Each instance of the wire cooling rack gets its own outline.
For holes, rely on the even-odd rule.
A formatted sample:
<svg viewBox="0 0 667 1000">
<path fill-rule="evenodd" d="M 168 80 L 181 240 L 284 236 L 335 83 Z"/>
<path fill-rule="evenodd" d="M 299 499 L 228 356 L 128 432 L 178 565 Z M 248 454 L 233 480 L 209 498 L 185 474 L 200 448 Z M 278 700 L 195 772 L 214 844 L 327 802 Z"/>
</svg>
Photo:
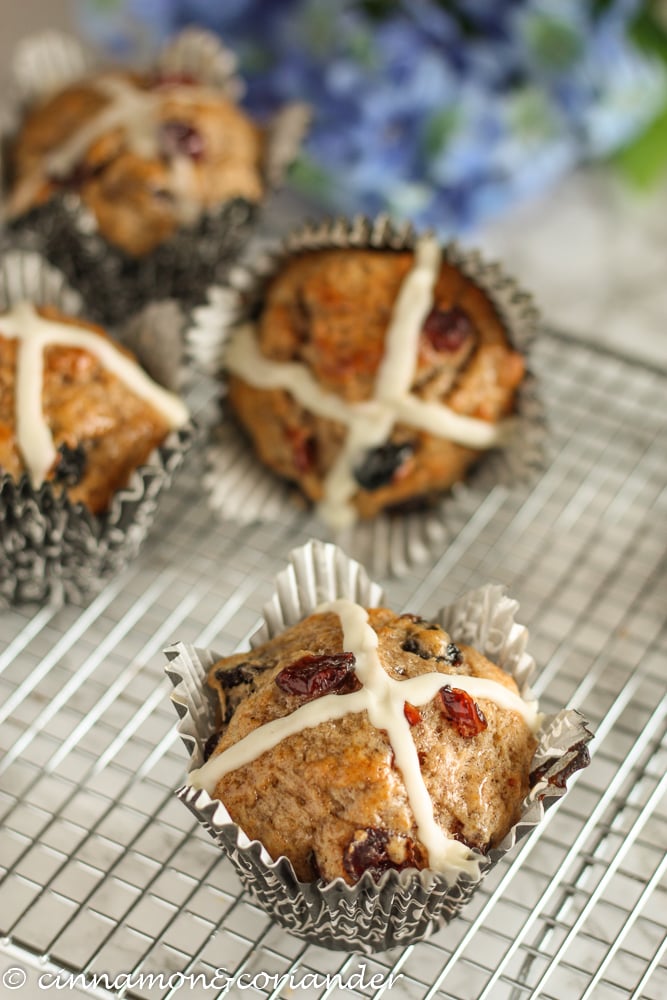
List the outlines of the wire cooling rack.
<svg viewBox="0 0 667 1000">
<path fill-rule="evenodd" d="M 451 543 L 424 567 L 386 585 L 388 604 L 428 614 L 473 586 L 502 581 L 518 599 L 540 670 L 535 687 L 547 713 L 570 703 L 583 709 L 596 732 L 591 765 L 522 848 L 499 865 L 457 920 L 424 943 L 367 958 L 308 945 L 274 925 L 242 890 L 234 871 L 172 793 L 185 777 L 186 756 L 177 738 L 161 649 L 175 638 L 229 653 L 251 633 L 289 550 L 313 533 L 312 523 L 296 510 L 285 523 L 246 527 L 211 522 L 193 466 L 163 503 L 161 518 L 141 557 L 85 608 L 24 609 L 0 615 L 5 646 L 0 656 L 0 719 L 2 723 L 0 929 L 14 956 L 41 957 L 41 970 L 70 970 L 98 977 L 93 996 L 116 977 L 117 994 L 134 997 L 360 997 L 520 1000 L 525 997 L 663 1000 L 667 993 L 667 796 L 665 576 L 666 375 L 547 332 L 536 345 L 534 367 L 541 380 L 550 429 L 546 470 L 531 487 L 461 495 L 452 506 Z M 216 986 L 215 969 L 243 979 Z M 292 983 L 274 988 L 272 977 L 292 974 Z M 162 982 L 139 981 L 141 973 L 163 973 Z M 193 987 L 179 975 L 205 975 Z M 376 974 L 385 986 L 363 986 Z"/>
</svg>

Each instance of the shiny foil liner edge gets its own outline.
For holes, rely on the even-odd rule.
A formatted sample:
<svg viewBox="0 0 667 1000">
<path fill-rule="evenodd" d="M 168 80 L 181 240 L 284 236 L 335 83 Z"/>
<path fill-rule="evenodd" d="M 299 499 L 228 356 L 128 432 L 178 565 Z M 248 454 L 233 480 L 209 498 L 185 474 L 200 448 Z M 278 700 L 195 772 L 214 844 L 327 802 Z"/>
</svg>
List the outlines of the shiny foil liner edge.
<svg viewBox="0 0 667 1000">
<path fill-rule="evenodd" d="M 449 539 L 448 513 L 464 490 L 487 493 L 498 484 L 509 488 L 531 481 L 543 465 L 545 433 L 544 409 L 535 377 L 529 371 L 517 393 L 514 435 L 504 447 L 486 452 L 462 483 L 457 483 L 427 508 L 398 513 L 386 513 L 335 535 L 334 540 L 357 555 L 379 577 L 400 576 L 429 560 L 432 552 L 443 552 Z M 396 225 L 385 215 L 372 219 L 362 217 L 332 219 L 304 225 L 288 235 L 280 249 L 269 249 L 230 269 L 224 283 L 209 289 L 207 303 L 195 308 L 185 333 L 186 349 L 193 367 L 218 377 L 224 369 L 224 354 L 228 338 L 237 324 L 253 314 L 261 299 L 264 286 L 290 255 L 304 251 L 328 248 L 366 247 L 397 250 L 412 249 L 418 236 L 410 224 Z M 223 418 L 207 454 L 208 470 L 204 480 L 211 506 L 221 517 L 245 523 L 270 519 L 283 520 L 292 508 L 296 491 L 259 463 L 250 444 L 231 416 L 223 410 Z M 498 263 L 485 261 L 480 254 L 449 243 L 443 248 L 445 258 L 484 290 L 498 311 L 511 343 L 526 355 L 536 334 L 539 315 L 532 299 Z M 314 516 L 308 530 L 327 539 L 334 534 Z"/>
<path fill-rule="evenodd" d="M 354 887 L 342 881 L 300 883 L 286 857 L 272 860 L 259 842 L 250 840 L 234 822 L 221 802 L 186 784 L 175 792 L 230 859 L 244 885 L 270 915 L 290 932 L 324 947 L 370 953 L 421 940 L 455 917 L 481 882 L 461 873 L 454 879 L 432 870 L 387 871 L 376 884 L 368 871 Z M 362 566 L 334 545 L 313 540 L 291 553 L 289 565 L 277 578 L 275 594 L 264 610 L 264 622 L 250 641 L 255 647 L 314 611 L 320 601 L 345 597 L 370 606 L 382 602 L 382 588 L 371 582 Z M 480 861 L 481 878 L 543 820 L 545 811 L 565 793 L 568 777 L 588 762 L 585 746 L 592 736 L 581 713 L 565 710 L 545 719 L 533 765 L 535 783 L 525 802 L 521 818 L 499 845 Z M 502 587 L 489 585 L 467 595 L 439 613 L 439 621 L 452 632 L 452 639 L 470 642 L 514 676 L 524 697 L 530 697 L 529 682 L 536 664 L 526 651 L 527 631 L 514 620 L 518 604 L 506 596 Z M 204 743 L 216 726 L 215 696 L 206 686 L 207 671 L 219 658 L 215 652 L 176 642 L 165 651 L 168 661 L 166 671 L 175 686 L 171 698 L 180 720 L 178 730 L 190 755 L 190 769 L 202 765 Z"/>
<path fill-rule="evenodd" d="M 0 474 L 0 608 L 23 602 L 59 604 L 66 601 L 81 603 L 100 591 L 108 581 L 125 567 L 137 553 L 153 523 L 160 493 L 168 486 L 197 435 L 194 425 L 190 424 L 170 433 L 164 441 L 132 475 L 127 485 L 115 493 L 109 511 L 94 516 L 82 504 L 72 504 L 65 495 L 57 494 L 48 482 L 34 489 L 25 476 L 18 482 L 6 474 Z M 62 274 L 50 265 L 38 253 L 7 249 L 0 257 L 0 312 L 18 301 L 27 299 L 38 305 L 52 305 L 71 315 L 82 315 L 81 296 L 68 286 Z"/>
</svg>

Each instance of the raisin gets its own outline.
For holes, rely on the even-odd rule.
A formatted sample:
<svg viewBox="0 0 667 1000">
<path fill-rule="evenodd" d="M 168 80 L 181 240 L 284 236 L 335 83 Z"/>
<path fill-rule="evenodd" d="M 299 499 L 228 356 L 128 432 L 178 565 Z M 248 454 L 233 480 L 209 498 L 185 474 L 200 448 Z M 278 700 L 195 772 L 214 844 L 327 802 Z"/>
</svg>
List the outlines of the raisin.
<svg viewBox="0 0 667 1000">
<path fill-rule="evenodd" d="M 461 650 L 453 643 L 449 643 L 446 648 L 444 655 L 436 658 L 439 662 L 444 662 L 452 666 L 459 665 L 463 660 L 463 656 Z"/>
<path fill-rule="evenodd" d="M 253 683 L 256 676 L 274 664 L 270 663 L 263 666 L 254 665 L 247 662 L 243 662 L 231 668 L 221 668 L 216 671 L 214 676 L 216 680 L 225 691 L 243 684 L 249 684 Z"/>
<path fill-rule="evenodd" d="M 204 153 L 204 141 L 200 132 L 188 123 L 177 120 L 170 120 L 163 123 L 160 128 L 160 146 L 165 155 L 171 157 L 180 155 L 186 156 L 195 161 L 201 159 Z"/>
<path fill-rule="evenodd" d="M 423 863 L 420 849 L 411 838 L 402 835 L 392 834 L 385 830 L 373 827 L 356 831 L 352 840 L 345 850 L 343 857 L 343 865 L 347 873 L 356 881 L 362 876 L 365 871 L 370 871 L 374 878 L 378 878 L 386 871 L 391 869 L 401 871 L 407 868 L 420 867 Z"/>
<path fill-rule="evenodd" d="M 422 716 L 419 708 L 406 701 L 404 704 L 404 714 L 411 727 L 418 724 L 422 721 Z"/>
<path fill-rule="evenodd" d="M 422 649 L 414 636 L 409 636 L 403 643 L 401 647 L 403 651 L 417 655 L 424 659 L 430 659 L 432 654 Z"/>
<path fill-rule="evenodd" d="M 473 335 L 474 327 L 467 313 L 459 305 L 447 310 L 433 308 L 426 318 L 423 327 L 423 333 L 430 344 L 437 352 L 456 352 L 461 348 L 467 339 Z"/>
<path fill-rule="evenodd" d="M 362 464 L 354 470 L 354 477 L 362 488 L 371 491 L 375 490 L 391 482 L 398 470 L 414 453 L 414 444 L 407 442 L 399 444 L 389 443 L 370 450 L 366 454 Z"/>
<path fill-rule="evenodd" d="M 349 684 L 356 660 L 353 653 L 344 652 L 337 654 L 307 654 L 281 670 L 275 679 L 277 685 L 285 692 L 301 696 L 310 700 L 340 689 L 344 686 L 349 690 Z"/>
<path fill-rule="evenodd" d="M 573 756 L 568 764 L 556 774 L 548 778 L 548 784 L 565 790 L 567 781 L 575 772 L 587 766 L 590 762 L 590 753 L 586 742 L 582 741 L 571 748 L 570 752 Z M 544 778 L 549 769 L 562 758 L 552 758 L 545 762 L 532 772 L 529 779 L 531 788 Z"/>
<path fill-rule="evenodd" d="M 81 480 L 85 472 L 87 461 L 87 456 L 84 446 L 80 443 L 72 448 L 63 442 L 58 449 L 60 457 L 54 471 L 54 480 L 66 486 L 76 486 Z"/>
<path fill-rule="evenodd" d="M 474 700 L 467 692 L 446 685 L 438 691 L 441 710 L 447 719 L 454 724 L 460 736 L 467 739 L 472 738 L 485 729 L 488 724 L 483 714 Z"/>
<path fill-rule="evenodd" d="M 221 731 L 216 731 L 209 736 L 206 741 L 203 748 L 203 753 L 204 761 L 208 760 L 214 751 L 219 741 L 221 735 Z"/>
</svg>

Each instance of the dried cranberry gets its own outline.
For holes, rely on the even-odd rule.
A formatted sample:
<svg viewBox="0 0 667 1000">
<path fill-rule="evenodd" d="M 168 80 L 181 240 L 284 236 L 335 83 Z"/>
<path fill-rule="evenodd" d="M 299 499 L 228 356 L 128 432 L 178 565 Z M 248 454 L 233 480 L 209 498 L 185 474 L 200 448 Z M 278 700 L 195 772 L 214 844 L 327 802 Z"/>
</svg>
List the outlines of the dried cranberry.
<svg viewBox="0 0 667 1000">
<path fill-rule="evenodd" d="M 460 736 L 467 739 L 472 738 L 485 729 L 488 724 L 483 714 L 474 700 L 467 692 L 446 685 L 438 691 L 441 710 L 447 719 L 454 724 Z"/>
<path fill-rule="evenodd" d="M 349 682 L 356 661 L 353 653 L 344 652 L 339 654 L 307 654 L 281 670 L 275 679 L 276 683 L 283 691 L 304 697 L 309 700 L 338 690 Z"/>
<path fill-rule="evenodd" d="M 204 141 L 200 132 L 188 123 L 177 120 L 169 120 L 162 124 L 160 130 L 160 143 L 163 153 L 170 157 L 179 156 L 186 156 L 196 161 L 204 155 Z"/>
<path fill-rule="evenodd" d="M 317 451 L 317 446 L 315 438 L 302 428 L 294 427 L 296 428 L 287 428 L 285 433 L 291 447 L 294 466 L 299 473 L 305 474 L 313 470 L 316 461 Z"/>
<path fill-rule="evenodd" d="M 54 480 L 66 486 L 75 486 L 80 482 L 84 475 L 87 462 L 87 456 L 84 446 L 80 443 L 72 448 L 65 443 L 59 446 L 58 452 L 60 457 L 54 471 Z"/>
<path fill-rule="evenodd" d="M 572 758 L 566 766 L 547 779 L 549 784 L 565 790 L 567 781 L 575 772 L 589 765 L 590 761 L 590 753 L 586 742 L 582 741 L 571 748 Z M 532 772 L 529 779 L 531 788 L 544 778 L 551 767 L 563 758 L 553 758 L 546 761 Z"/>
<path fill-rule="evenodd" d="M 406 701 L 404 704 L 404 715 L 411 726 L 419 724 L 422 720 L 422 716 L 420 711 L 417 707 Z"/>
<path fill-rule="evenodd" d="M 461 348 L 467 339 L 473 335 L 474 327 L 467 313 L 460 306 L 455 306 L 451 309 L 445 311 L 434 307 L 426 318 L 423 327 L 423 333 L 430 344 L 437 352 L 456 352 Z"/>
<path fill-rule="evenodd" d="M 407 442 L 399 444 L 389 443 L 378 447 L 367 452 L 362 464 L 354 470 L 354 475 L 361 488 L 371 491 L 375 490 L 391 482 L 397 471 L 414 454 L 414 444 Z"/>
<path fill-rule="evenodd" d="M 395 834 L 373 827 L 356 831 L 352 841 L 348 845 L 343 856 L 343 863 L 345 870 L 356 882 L 366 871 L 370 871 L 374 878 L 381 876 L 385 871 L 392 869 L 400 871 L 408 868 L 419 867 L 422 862 L 421 851 L 411 838 Z M 389 851 L 390 845 L 394 847 L 394 852 L 400 851 L 402 858 L 392 857 Z"/>
</svg>

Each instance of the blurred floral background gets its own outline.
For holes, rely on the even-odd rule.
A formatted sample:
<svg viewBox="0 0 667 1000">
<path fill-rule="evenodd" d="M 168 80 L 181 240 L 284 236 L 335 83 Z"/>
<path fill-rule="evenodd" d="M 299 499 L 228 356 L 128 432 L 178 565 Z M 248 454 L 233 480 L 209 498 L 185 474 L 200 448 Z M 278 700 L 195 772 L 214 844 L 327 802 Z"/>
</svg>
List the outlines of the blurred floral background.
<svg viewBox="0 0 667 1000">
<path fill-rule="evenodd" d="M 246 105 L 264 115 L 288 99 L 308 99 L 314 110 L 313 128 L 291 179 L 296 188 L 329 210 L 377 212 L 384 209 L 447 233 L 464 231 L 524 198 L 546 189 L 579 162 L 606 159 L 637 185 L 655 184 L 667 164 L 667 3 L 632 0 L 408 0 L 179 0 L 80 0 L 80 19 L 84 32 L 116 58 L 144 56 L 181 27 L 195 23 L 214 30 L 236 51 L 247 86 Z"/>
</svg>

